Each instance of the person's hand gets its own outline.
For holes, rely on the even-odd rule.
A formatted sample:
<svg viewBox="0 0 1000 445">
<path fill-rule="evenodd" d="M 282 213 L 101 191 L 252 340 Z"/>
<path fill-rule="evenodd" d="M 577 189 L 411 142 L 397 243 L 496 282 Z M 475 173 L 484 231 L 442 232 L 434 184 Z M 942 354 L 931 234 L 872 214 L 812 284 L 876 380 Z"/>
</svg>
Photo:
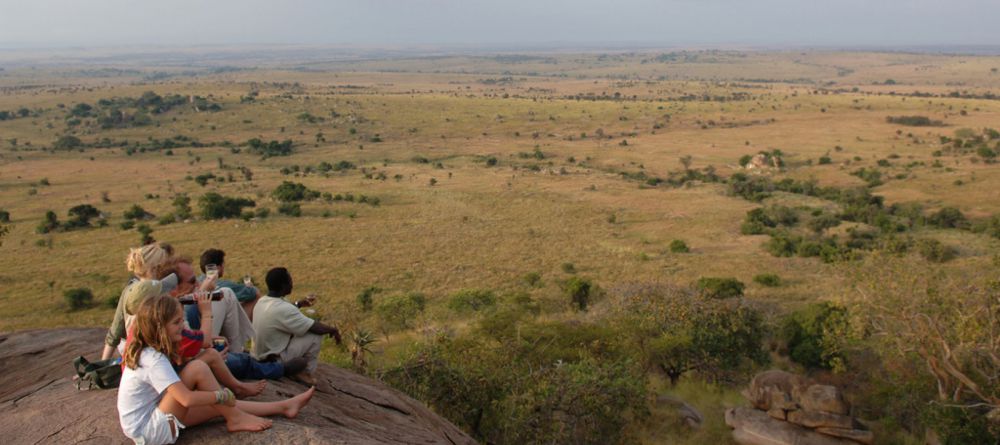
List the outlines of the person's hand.
<svg viewBox="0 0 1000 445">
<path fill-rule="evenodd" d="M 204 317 L 211 314 L 212 305 L 211 304 L 212 302 L 210 293 L 202 291 L 194 292 L 194 297 L 198 307 L 200 313 L 202 317 Z"/>
<path fill-rule="evenodd" d="M 306 299 L 300 300 L 296 303 L 299 308 L 304 308 L 313 306 L 317 298 L 315 294 L 310 294 L 304 298 Z"/>
<path fill-rule="evenodd" d="M 204 291 L 209 292 L 215 289 L 216 285 L 217 277 L 207 277 L 202 281 L 200 286 L 200 290 Z"/>
</svg>

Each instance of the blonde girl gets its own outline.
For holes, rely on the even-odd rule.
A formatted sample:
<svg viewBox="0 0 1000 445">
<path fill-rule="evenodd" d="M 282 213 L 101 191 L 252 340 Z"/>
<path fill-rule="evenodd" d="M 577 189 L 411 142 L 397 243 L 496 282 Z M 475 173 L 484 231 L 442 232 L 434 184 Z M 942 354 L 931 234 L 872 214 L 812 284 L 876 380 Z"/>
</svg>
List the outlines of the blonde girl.
<svg viewBox="0 0 1000 445">
<path fill-rule="evenodd" d="M 178 346 L 183 325 L 183 312 L 177 300 L 168 296 L 156 296 L 145 300 L 139 305 L 133 325 L 133 337 L 126 347 L 123 359 L 125 366 L 118 393 L 118 411 L 123 432 L 138 445 L 174 444 L 182 428 L 200 424 L 220 416 L 224 417 L 229 431 L 261 431 L 271 427 L 272 421 L 258 416 L 282 415 L 293 419 L 309 401 L 316 389 L 312 388 L 292 398 L 274 402 L 237 401 L 231 391 L 220 386 L 208 365 L 198 359 L 181 368 L 179 376 L 174 367 L 179 364 Z"/>
</svg>

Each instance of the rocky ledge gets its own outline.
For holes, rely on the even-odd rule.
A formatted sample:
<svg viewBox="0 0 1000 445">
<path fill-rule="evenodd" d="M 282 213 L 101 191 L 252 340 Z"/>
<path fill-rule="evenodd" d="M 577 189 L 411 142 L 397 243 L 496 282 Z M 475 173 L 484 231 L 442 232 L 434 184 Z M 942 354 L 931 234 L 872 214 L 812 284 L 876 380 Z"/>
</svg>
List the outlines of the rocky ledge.
<svg viewBox="0 0 1000 445">
<path fill-rule="evenodd" d="M 73 373 L 72 360 L 81 354 L 93 359 L 103 340 L 104 330 L 92 328 L 39 330 L 0 334 L 0 413 L 0 435 L 7 444 L 39 444 L 62 443 L 85 444 L 130 444 L 119 426 L 116 406 L 117 390 L 77 390 L 71 379 Z M 294 419 L 273 417 L 273 429 L 258 433 L 228 433 L 220 420 L 184 430 L 177 444 L 219 444 L 476 444 L 472 438 L 419 402 L 374 380 L 328 365 L 321 365 L 317 374 L 317 392 L 308 406 Z M 281 399 L 301 392 L 306 389 L 303 385 L 285 379 L 270 382 L 264 393 L 251 399 L 264 401 Z"/>
</svg>

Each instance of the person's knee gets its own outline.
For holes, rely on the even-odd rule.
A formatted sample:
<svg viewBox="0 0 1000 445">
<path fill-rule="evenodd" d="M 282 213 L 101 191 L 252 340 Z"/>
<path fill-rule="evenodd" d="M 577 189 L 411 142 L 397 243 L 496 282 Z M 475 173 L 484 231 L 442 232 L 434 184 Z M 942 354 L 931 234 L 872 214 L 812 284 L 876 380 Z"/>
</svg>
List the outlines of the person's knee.
<svg viewBox="0 0 1000 445">
<path fill-rule="evenodd" d="M 216 349 L 212 348 L 207 348 L 209 349 L 204 349 L 198 358 L 203 361 L 209 364 L 219 363 L 223 362 L 221 355 Z"/>
<path fill-rule="evenodd" d="M 180 371 L 180 376 L 185 383 L 191 382 L 192 383 L 196 382 L 206 376 L 211 376 L 211 370 L 208 364 L 200 360 L 192 360 Z"/>
</svg>

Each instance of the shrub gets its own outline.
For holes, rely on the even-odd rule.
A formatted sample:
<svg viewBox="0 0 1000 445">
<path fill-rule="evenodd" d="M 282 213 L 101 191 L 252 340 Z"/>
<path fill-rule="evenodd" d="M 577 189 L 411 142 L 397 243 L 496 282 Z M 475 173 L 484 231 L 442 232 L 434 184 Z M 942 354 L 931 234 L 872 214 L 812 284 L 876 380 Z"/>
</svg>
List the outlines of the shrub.
<svg viewBox="0 0 1000 445">
<path fill-rule="evenodd" d="M 70 309 L 74 311 L 87 308 L 91 305 L 93 299 L 93 295 L 90 289 L 86 288 L 76 288 L 65 291 L 63 295 L 66 302 Z"/>
<path fill-rule="evenodd" d="M 141 245 L 149 244 L 155 241 L 151 236 L 153 229 L 146 224 L 139 224 L 136 228 L 137 232 L 139 232 L 141 237 L 140 242 Z"/>
<path fill-rule="evenodd" d="M 587 279 L 573 276 L 564 283 L 563 288 L 564 292 L 571 302 L 575 309 L 582 311 L 586 310 L 592 296 L 592 289 L 593 285 L 591 281 Z"/>
<path fill-rule="evenodd" d="M 767 233 L 768 229 L 776 227 L 777 223 L 761 208 L 758 208 L 748 211 L 741 226 L 741 233 L 745 235 L 754 235 Z"/>
<path fill-rule="evenodd" d="M 125 220 L 127 221 L 123 221 L 120 225 L 121 230 L 130 230 L 134 228 L 135 226 L 135 221 L 131 220 Z"/>
<path fill-rule="evenodd" d="M 686 243 L 682 240 L 676 239 L 670 242 L 669 248 L 671 252 L 676 253 L 686 253 L 690 252 L 690 250 Z"/>
<path fill-rule="evenodd" d="M 848 317 L 847 310 L 843 307 L 824 302 L 812 305 L 786 317 L 781 326 L 781 337 L 786 343 L 791 360 L 811 368 L 842 369 L 844 365 L 844 358 L 838 351 L 837 343 L 838 339 L 846 335 L 848 326 Z"/>
<path fill-rule="evenodd" d="M 959 209 L 952 207 L 944 207 L 928 216 L 926 219 L 927 224 L 941 228 L 949 228 L 966 229 L 970 227 L 970 223 L 963 213 Z"/>
<path fill-rule="evenodd" d="M 530 272 L 525 274 L 522 278 L 527 285 L 531 287 L 541 287 L 542 281 L 541 282 L 542 276 L 537 272 Z"/>
<path fill-rule="evenodd" d="M 723 299 L 742 296 L 745 284 L 735 278 L 725 277 L 702 277 L 697 281 L 696 286 L 703 297 L 719 299 Z"/>
<path fill-rule="evenodd" d="M 493 307 L 496 303 L 496 296 L 492 291 L 480 289 L 465 289 L 455 293 L 449 298 L 448 307 L 452 310 L 458 312 L 475 311 L 479 311 L 489 307 Z"/>
<path fill-rule="evenodd" d="M 571 274 L 576 273 L 575 265 L 572 263 L 567 262 L 561 264 L 561 270 L 565 273 Z"/>
<path fill-rule="evenodd" d="M 824 155 L 819 158 L 818 163 L 820 165 L 824 165 L 831 164 L 832 160 L 828 155 Z"/>
<path fill-rule="evenodd" d="M 270 213 L 270 209 L 266 207 L 261 207 L 256 209 L 255 209 L 254 213 L 255 217 L 263 219 L 268 217 Z"/>
<path fill-rule="evenodd" d="M 135 203 L 134 205 L 123 213 L 123 217 L 126 219 L 131 220 L 148 219 L 152 217 L 153 215 L 145 211 L 142 207 Z"/>
<path fill-rule="evenodd" d="M 279 205 L 277 209 L 280 214 L 282 214 L 293 217 L 300 217 L 302 213 L 300 205 L 297 203 L 290 202 L 286 202 Z"/>
<path fill-rule="evenodd" d="M 272 195 L 276 200 L 284 202 L 294 202 L 306 200 L 312 200 L 319 197 L 320 193 L 316 191 L 310 190 L 301 183 L 295 183 L 288 181 L 283 181 L 283 183 L 273 190 Z"/>
<path fill-rule="evenodd" d="M 169 213 L 162 216 L 158 219 L 158 224 L 161 225 L 168 225 L 173 223 L 177 221 L 176 217 L 171 213 Z"/>
<path fill-rule="evenodd" d="M 44 219 L 36 228 L 36 232 L 40 234 L 46 234 L 56 230 L 61 226 L 58 220 L 57 215 L 51 210 L 46 212 Z"/>
<path fill-rule="evenodd" d="M 840 225 L 841 220 L 834 215 L 824 213 L 810 219 L 807 225 L 808 228 L 818 234 L 822 233 L 826 229 L 835 227 Z"/>
<path fill-rule="evenodd" d="M 370 312 L 373 307 L 373 299 L 375 295 L 381 291 L 381 289 L 375 286 L 371 286 L 359 292 L 359 293 L 356 297 L 356 301 L 363 312 Z"/>
<path fill-rule="evenodd" d="M 942 126 L 944 122 L 936 120 L 932 120 L 928 117 L 924 116 L 888 116 L 885 120 L 889 123 L 910 126 Z"/>
<path fill-rule="evenodd" d="M 781 285 L 781 279 L 778 275 L 770 273 L 766 273 L 764 274 L 758 274 L 753 277 L 753 281 L 764 286 L 769 287 L 777 287 Z"/>
<path fill-rule="evenodd" d="M 249 199 L 226 197 L 214 192 L 209 192 L 199 198 L 199 205 L 201 208 L 202 217 L 209 220 L 213 219 L 234 218 L 240 216 L 244 207 L 255 207 L 255 202 Z"/>
<path fill-rule="evenodd" d="M 69 135 L 65 135 L 58 138 L 53 144 L 53 148 L 60 150 L 70 150 L 78 148 L 83 145 L 82 141 L 77 137 Z"/>
<path fill-rule="evenodd" d="M 174 214 L 177 220 L 181 221 L 189 219 L 192 217 L 192 210 L 190 206 L 191 198 L 185 194 L 178 194 L 171 203 L 175 209 Z"/>
<path fill-rule="evenodd" d="M 940 263 L 946 262 L 958 256 L 955 248 L 946 245 L 935 239 L 922 239 L 917 242 L 917 250 L 922 257 L 928 261 Z"/>
<path fill-rule="evenodd" d="M 0 223 L 6 223 L 10 222 L 10 215 L 9 211 L 4 210 L 0 209 Z"/>
<path fill-rule="evenodd" d="M 421 293 L 409 292 L 411 293 L 393 295 L 379 302 L 375 307 L 375 311 L 382 323 L 383 332 L 411 328 L 415 318 L 424 311 L 426 303 L 426 298 Z"/>
</svg>

